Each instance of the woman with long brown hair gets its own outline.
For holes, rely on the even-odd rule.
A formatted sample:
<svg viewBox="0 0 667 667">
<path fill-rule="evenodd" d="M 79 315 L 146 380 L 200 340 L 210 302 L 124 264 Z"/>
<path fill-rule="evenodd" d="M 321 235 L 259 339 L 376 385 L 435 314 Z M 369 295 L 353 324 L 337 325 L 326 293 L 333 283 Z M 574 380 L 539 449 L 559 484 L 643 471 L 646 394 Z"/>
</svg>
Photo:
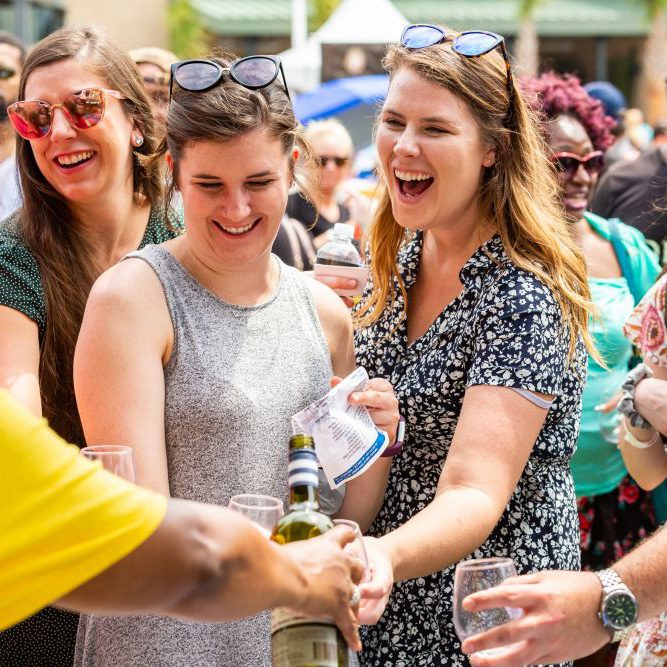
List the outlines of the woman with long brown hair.
<svg viewBox="0 0 667 667">
<path fill-rule="evenodd" d="M 60 29 L 37 44 L 26 58 L 20 82 L 19 101 L 7 109 L 17 134 L 17 156 L 24 202 L 22 209 L 6 222 L 0 233 L 0 386 L 7 388 L 36 415 L 44 415 L 56 431 L 69 442 L 85 445 L 74 396 L 72 369 L 74 349 L 90 288 L 99 274 L 131 250 L 176 236 L 176 232 L 164 222 L 159 168 L 149 165 L 145 158 L 156 151 L 151 108 L 136 68 L 127 54 L 93 29 Z M 0 636 L 0 663 L 5 664 L 51 665 L 72 662 L 77 617 L 50 609 Z"/>
<path fill-rule="evenodd" d="M 385 62 L 392 81 L 379 119 L 376 140 L 385 189 L 369 237 L 372 280 L 357 311 L 356 358 L 372 375 L 388 378 L 394 385 L 406 424 L 404 447 L 394 459 L 384 503 L 369 532 L 387 555 L 397 585 L 378 624 L 364 629 L 363 665 L 467 665 L 453 626 L 453 576 L 456 563 L 470 557 L 508 556 L 522 574 L 543 568 L 577 569 L 579 565 L 578 523 L 569 461 L 575 446 L 586 360 L 585 344 L 591 345 L 586 323 L 591 309 L 584 262 L 568 231 L 558 199 L 556 181 L 534 118 L 514 84 L 502 37 L 478 30 L 455 34 L 442 27 L 408 26 L 399 45 L 390 46 Z M 364 621 L 375 620 L 368 609 Z"/>
</svg>

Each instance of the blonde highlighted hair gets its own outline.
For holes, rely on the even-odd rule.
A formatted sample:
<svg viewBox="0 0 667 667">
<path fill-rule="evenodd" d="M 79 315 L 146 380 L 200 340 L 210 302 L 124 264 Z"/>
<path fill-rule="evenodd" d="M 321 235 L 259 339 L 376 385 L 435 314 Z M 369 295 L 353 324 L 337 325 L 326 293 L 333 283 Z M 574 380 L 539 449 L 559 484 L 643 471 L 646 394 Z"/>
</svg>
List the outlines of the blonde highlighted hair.
<svg viewBox="0 0 667 667">
<path fill-rule="evenodd" d="M 348 131 L 342 123 L 334 118 L 323 120 L 310 122 L 306 127 L 304 133 L 305 138 L 310 144 L 315 144 L 320 137 L 331 137 L 336 140 L 338 144 L 348 157 L 352 157 L 354 150 L 353 141 Z"/>
<path fill-rule="evenodd" d="M 383 64 L 392 77 L 400 69 L 408 68 L 432 83 L 443 87 L 464 101 L 477 123 L 483 141 L 495 148 L 496 163 L 483 174 L 478 198 L 480 211 L 493 223 L 500 236 L 506 253 L 516 266 L 532 273 L 550 288 L 561 309 L 564 324 L 570 335 L 569 354 L 573 354 L 580 334 L 590 353 L 598 358 L 588 327 L 589 316 L 594 313 L 589 291 L 585 262 L 569 231 L 553 170 L 547 159 L 547 148 L 539 131 L 536 119 L 516 88 L 509 100 L 505 63 L 498 50 L 477 58 L 465 58 L 452 51 L 450 41 L 411 52 L 400 45 L 390 45 Z M 369 234 L 373 290 L 356 313 L 356 325 L 362 327 L 374 324 L 396 299 L 396 282 L 407 307 L 407 294 L 397 268 L 397 253 L 409 236 L 395 219 L 387 190 L 383 184 L 378 207 Z"/>
</svg>

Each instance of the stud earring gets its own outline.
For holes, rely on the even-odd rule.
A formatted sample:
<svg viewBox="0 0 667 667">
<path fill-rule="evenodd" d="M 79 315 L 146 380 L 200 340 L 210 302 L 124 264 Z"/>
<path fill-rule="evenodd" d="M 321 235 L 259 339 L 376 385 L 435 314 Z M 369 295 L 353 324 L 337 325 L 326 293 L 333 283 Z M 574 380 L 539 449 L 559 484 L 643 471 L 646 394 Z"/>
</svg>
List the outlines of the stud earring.
<svg viewBox="0 0 667 667">
<path fill-rule="evenodd" d="M 144 142 L 144 138 L 142 134 L 137 131 L 132 133 L 132 143 L 135 148 L 141 147 L 142 146 Z"/>
</svg>

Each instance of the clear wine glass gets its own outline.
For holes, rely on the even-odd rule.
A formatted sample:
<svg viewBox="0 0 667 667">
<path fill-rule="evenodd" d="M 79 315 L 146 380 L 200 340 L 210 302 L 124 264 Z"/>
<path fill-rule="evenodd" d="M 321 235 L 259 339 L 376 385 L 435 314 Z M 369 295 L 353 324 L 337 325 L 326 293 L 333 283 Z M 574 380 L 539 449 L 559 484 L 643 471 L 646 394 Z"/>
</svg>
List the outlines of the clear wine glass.
<svg viewBox="0 0 667 667">
<path fill-rule="evenodd" d="M 363 540 L 363 537 L 359 525 L 354 520 L 340 519 L 333 519 L 334 526 L 341 525 L 349 527 L 355 532 L 355 540 L 345 545 L 345 550 L 356 557 L 363 564 L 364 570 L 360 583 L 366 582 L 370 580 L 369 566 L 367 554 Z"/>
<path fill-rule="evenodd" d="M 499 585 L 503 580 L 517 575 L 516 568 L 511 558 L 488 558 L 460 562 L 456 567 L 454 579 L 454 597 L 453 620 L 458 637 L 463 642 L 466 638 L 486 631 L 520 617 L 522 613 L 521 609 L 505 607 L 496 608 L 474 612 L 468 612 L 463 609 L 462 602 L 470 594 Z M 481 654 L 497 654 L 506 651 L 506 647 L 479 652 Z"/>
<path fill-rule="evenodd" d="M 81 454 L 88 459 L 100 461 L 103 467 L 110 472 L 133 483 L 135 482 L 135 474 L 133 456 L 133 450 L 130 446 L 116 445 L 93 445 L 81 449 Z"/>
<path fill-rule="evenodd" d="M 255 494 L 241 494 L 232 497 L 229 502 L 228 507 L 232 510 L 244 515 L 248 519 L 268 538 L 277 522 L 284 515 L 284 509 L 282 500 L 270 496 Z"/>
</svg>

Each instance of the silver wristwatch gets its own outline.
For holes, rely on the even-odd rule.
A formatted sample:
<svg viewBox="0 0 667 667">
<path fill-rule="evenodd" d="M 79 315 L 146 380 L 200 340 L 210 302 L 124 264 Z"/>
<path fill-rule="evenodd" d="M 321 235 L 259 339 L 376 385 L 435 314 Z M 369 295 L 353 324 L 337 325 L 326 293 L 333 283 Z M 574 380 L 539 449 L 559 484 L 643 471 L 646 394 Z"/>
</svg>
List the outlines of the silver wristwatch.
<svg viewBox="0 0 667 667">
<path fill-rule="evenodd" d="M 605 628 L 610 634 L 612 642 L 617 642 L 621 640 L 631 626 L 636 622 L 638 614 L 638 604 L 636 598 L 612 568 L 595 572 L 602 585 L 602 596 L 598 616 Z"/>
</svg>

